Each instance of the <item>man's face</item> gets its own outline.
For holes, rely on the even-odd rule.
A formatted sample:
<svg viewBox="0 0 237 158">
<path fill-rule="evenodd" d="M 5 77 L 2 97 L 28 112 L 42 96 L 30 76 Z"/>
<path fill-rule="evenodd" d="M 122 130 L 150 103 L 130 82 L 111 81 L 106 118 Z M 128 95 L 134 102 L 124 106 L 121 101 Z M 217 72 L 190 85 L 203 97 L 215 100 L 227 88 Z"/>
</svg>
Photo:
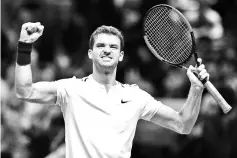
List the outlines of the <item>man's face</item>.
<svg viewBox="0 0 237 158">
<path fill-rule="evenodd" d="M 89 58 L 92 59 L 92 60 L 96 67 L 97 66 L 105 68 L 115 68 L 120 60 L 121 61 L 122 61 L 124 53 L 121 50 L 121 45 L 119 37 L 115 36 L 116 35 L 104 34 L 99 34 L 95 37 L 94 42 L 95 40 L 92 50 L 90 49 L 88 52 Z"/>
</svg>

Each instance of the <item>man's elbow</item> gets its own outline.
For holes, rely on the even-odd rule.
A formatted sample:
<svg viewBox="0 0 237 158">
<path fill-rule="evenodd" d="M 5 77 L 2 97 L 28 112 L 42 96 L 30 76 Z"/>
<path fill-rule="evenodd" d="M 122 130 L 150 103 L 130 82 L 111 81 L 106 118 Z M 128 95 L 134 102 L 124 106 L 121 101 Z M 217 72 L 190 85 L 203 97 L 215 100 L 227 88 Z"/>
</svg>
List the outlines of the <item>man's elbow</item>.
<svg viewBox="0 0 237 158">
<path fill-rule="evenodd" d="M 16 97 L 21 100 L 25 100 L 28 99 L 31 93 L 31 88 L 17 87 L 16 85 L 15 91 Z"/>
<path fill-rule="evenodd" d="M 180 126 L 181 124 L 180 131 L 181 131 L 180 134 L 187 135 L 189 135 L 191 132 L 193 128 L 195 122 L 193 118 L 194 117 L 189 117 L 189 119 L 185 118 L 187 119 L 182 118 L 181 120 L 183 121 L 180 121 Z"/>
<path fill-rule="evenodd" d="M 26 96 L 21 94 L 21 93 L 16 92 L 15 94 L 16 94 L 17 99 L 24 100 L 26 100 L 27 97 Z"/>
<path fill-rule="evenodd" d="M 191 130 L 184 130 L 179 134 L 185 135 L 189 135 L 191 132 Z"/>
<path fill-rule="evenodd" d="M 176 121 L 175 123 L 175 127 L 174 131 L 175 131 L 179 134 L 183 135 L 187 135 L 190 134 L 191 130 L 185 126 L 184 122 L 180 121 Z"/>
<path fill-rule="evenodd" d="M 192 129 L 193 128 L 189 126 L 185 126 L 184 124 L 182 131 L 181 130 L 181 134 L 185 135 L 189 135 L 191 133 Z"/>
<path fill-rule="evenodd" d="M 190 134 L 192 129 L 191 127 L 184 123 L 185 122 L 179 121 L 181 122 L 176 122 L 176 127 L 177 129 L 176 130 L 179 134 L 186 135 Z"/>
</svg>

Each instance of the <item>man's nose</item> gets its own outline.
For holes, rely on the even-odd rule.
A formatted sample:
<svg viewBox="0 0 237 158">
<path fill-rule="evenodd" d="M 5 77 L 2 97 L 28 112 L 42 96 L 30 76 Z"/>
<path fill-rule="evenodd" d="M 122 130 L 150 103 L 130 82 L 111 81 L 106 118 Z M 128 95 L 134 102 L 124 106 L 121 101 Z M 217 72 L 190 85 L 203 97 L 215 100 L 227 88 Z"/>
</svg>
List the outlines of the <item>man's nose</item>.
<svg viewBox="0 0 237 158">
<path fill-rule="evenodd" d="M 104 51 L 104 53 L 108 53 L 106 54 L 111 53 L 111 48 L 109 46 L 105 46 Z"/>
</svg>

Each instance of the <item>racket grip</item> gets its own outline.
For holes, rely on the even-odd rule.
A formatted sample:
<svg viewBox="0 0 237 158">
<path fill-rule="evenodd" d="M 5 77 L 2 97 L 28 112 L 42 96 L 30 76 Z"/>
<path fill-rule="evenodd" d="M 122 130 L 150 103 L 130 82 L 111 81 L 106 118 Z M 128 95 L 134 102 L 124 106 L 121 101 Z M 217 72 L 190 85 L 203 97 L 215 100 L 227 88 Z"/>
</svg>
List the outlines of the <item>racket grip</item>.
<svg viewBox="0 0 237 158">
<path fill-rule="evenodd" d="M 210 81 L 207 81 L 204 85 L 205 87 L 208 91 L 213 97 L 217 102 L 221 108 L 224 113 L 227 114 L 232 108 L 225 100 L 214 86 Z"/>
</svg>

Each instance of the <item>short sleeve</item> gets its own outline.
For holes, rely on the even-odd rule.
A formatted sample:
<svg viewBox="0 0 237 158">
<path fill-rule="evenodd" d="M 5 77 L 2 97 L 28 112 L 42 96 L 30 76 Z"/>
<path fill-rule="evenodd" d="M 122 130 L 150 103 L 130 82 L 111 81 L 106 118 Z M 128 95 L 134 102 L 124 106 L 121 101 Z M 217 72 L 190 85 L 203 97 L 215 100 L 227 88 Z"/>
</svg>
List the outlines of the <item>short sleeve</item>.
<svg viewBox="0 0 237 158">
<path fill-rule="evenodd" d="M 145 120 L 150 121 L 150 120 L 155 114 L 159 112 L 159 109 L 164 105 L 159 101 L 158 101 L 153 98 L 154 99 L 152 99 L 146 104 L 142 106 L 141 112 L 141 116 L 140 118 Z"/>
<path fill-rule="evenodd" d="M 56 81 L 59 86 L 58 85 L 57 92 L 56 101 L 56 105 L 61 106 L 61 107 L 67 105 L 67 88 L 73 86 L 74 82 L 72 81 L 75 81 L 76 78 L 74 77 L 68 79 L 64 79 Z"/>
<path fill-rule="evenodd" d="M 156 100 L 156 99 L 146 92 L 140 89 L 139 96 L 138 96 L 140 101 L 138 102 L 142 103 L 140 105 L 140 119 L 141 119 L 145 120 L 150 121 L 150 120 L 155 114 L 159 112 L 159 109 L 164 105 L 161 102 Z"/>
</svg>

